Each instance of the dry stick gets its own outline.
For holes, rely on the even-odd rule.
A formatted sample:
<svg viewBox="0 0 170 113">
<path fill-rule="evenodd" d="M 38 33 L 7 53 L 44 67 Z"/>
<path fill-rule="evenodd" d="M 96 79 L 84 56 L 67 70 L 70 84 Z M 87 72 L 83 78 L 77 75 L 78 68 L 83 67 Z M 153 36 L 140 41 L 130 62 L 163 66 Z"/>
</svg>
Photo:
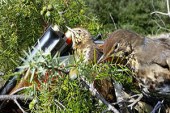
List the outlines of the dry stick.
<svg viewBox="0 0 170 113">
<path fill-rule="evenodd" d="M 30 68 L 29 68 L 26 73 L 25 76 L 21 79 L 21 83 L 20 81 L 19 84 L 15 87 L 13 89 L 17 89 L 13 91 L 12 89 L 12 92 L 10 92 L 9 96 L 8 94 L 8 99 L 6 100 L 13 100 L 14 102 L 19 108 L 23 113 L 25 113 L 25 112 L 20 105 L 17 100 L 18 98 L 22 98 L 21 100 L 27 99 L 25 97 L 23 98 L 23 96 L 19 95 L 15 96 L 17 95 L 12 95 L 27 88 L 30 88 L 28 87 L 22 87 L 22 85 L 24 82 L 28 77 L 30 72 Z M 5 103 L 5 101 L 3 101 L 1 105 L 1 108 Z M 3 95 L 1 96 L 6 96 L 4 95 Z"/>
<path fill-rule="evenodd" d="M 32 98 L 34 97 L 23 95 L 0 95 L 0 101 L 7 100 L 13 100 L 17 99 L 16 100 L 18 99 L 23 100 L 27 100 L 25 99 L 30 100 L 34 99 Z"/>
<path fill-rule="evenodd" d="M 12 100 L 16 103 L 19 108 L 23 113 L 28 113 L 24 111 L 24 110 L 20 105 L 16 99 Z"/>
<path fill-rule="evenodd" d="M 169 4 L 169 0 L 167 0 L 167 11 L 170 17 L 170 15 Z"/>
<path fill-rule="evenodd" d="M 110 12 L 109 14 L 111 19 L 115 27 L 116 30 L 117 28 L 115 22 Z"/>
<path fill-rule="evenodd" d="M 160 16 L 156 13 L 156 14 L 164 26 L 165 26 L 165 24 Z M 155 12 L 155 10 L 154 1 L 152 0 L 152 7 Z M 151 12 L 151 14 L 152 14 L 152 13 Z"/>
<path fill-rule="evenodd" d="M 134 106 L 143 98 L 143 94 L 139 94 L 131 96 L 132 99 L 134 96 L 140 96 L 135 100 L 134 100 L 132 104 L 128 105 L 128 108 L 129 106 L 132 110 L 133 106 Z"/>
<path fill-rule="evenodd" d="M 11 93 L 10 95 L 13 95 L 25 89 L 31 88 L 29 87 L 23 87 L 21 88 L 20 88 Z"/>
<path fill-rule="evenodd" d="M 157 11 L 155 11 L 150 14 L 159 14 L 163 15 L 170 16 L 170 14 Z"/>
<path fill-rule="evenodd" d="M 132 109 L 133 108 L 138 111 L 138 112 L 142 110 L 142 111 L 146 109 L 146 108 L 150 108 L 153 109 L 150 105 L 146 103 L 141 101 L 141 99 L 143 96 L 143 94 L 138 94 L 130 96 L 129 94 L 124 91 L 121 91 L 124 93 L 124 97 L 126 97 L 122 100 L 118 100 L 120 101 L 113 103 L 113 105 L 119 104 L 125 102 L 123 103 L 127 103 L 127 102 L 132 104 L 127 105 L 128 109 L 129 112 L 133 112 L 131 111 Z M 138 98 L 136 99 L 133 98 L 136 97 L 138 96 Z"/>
<path fill-rule="evenodd" d="M 66 107 L 61 103 L 57 100 L 54 101 L 56 102 L 61 106 L 64 108 L 65 111 Z"/>
<path fill-rule="evenodd" d="M 115 113 L 119 113 L 119 111 L 113 106 L 102 97 L 94 87 L 93 84 L 91 84 L 88 82 L 82 77 L 79 79 L 84 83 L 85 87 L 89 89 L 91 91 L 92 95 L 93 95 L 103 102 L 104 104 L 108 106 L 108 111 L 113 111 Z"/>
<path fill-rule="evenodd" d="M 169 2 L 169 0 L 166 0 L 167 4 L 166 2 L 167 8 L 167 13 L 164 13 L 159 11 L 155 11 L 150 14 L 158 14 L 165 15 L 170 17 Z"/>
<path fill-rule="evenodd" d="M 29 75 L 30 69 L 29 67 L 25 75 L 21 80 L 21 82 L 19 82 L 19 84 L 12 89 L 12 90 L 9 95 L 15 94 L 16 93 L 26 88 L 26 87 L 21 88 L 23 87 L 21 87 L 24 82 L 28 77 Z M 3 108 L 6 104 L 6 101 L 3 101 L 0 105 L 0 109 L 2 109 L 2 106 Z M 15 90 L 13 89 L 16 89 L 16 92 Z M 12 93 L 13 90 L 15 91 L 13 92 Z"/>
<path fill-rule="evenodd" d="M 165 15 L 170 17 L 169 7 L 169 3 L 168 2 L 170 1 L 167 1 L 167 7 L 168 13 L 164 13 L 162 14 L 162 12 L 159 12 L 155 11 L 154 2 L 153 0 L 152 1 L 152 6 L 155 12 L 150 13 L 152 14 L 156 14 L 156 15 L 159 19 L 163 25 L 162 25 L 158 22 L 157 21 L 157 20 L 154 21 L 159 27 L 157 31 L 157 32 L 161 29 L 168 30 L 168 31 L 170 30 L 166 28 L 166 24 L 165 23 L 160 16 L 160 15 Z"/>
<path fill-rule="evenodd" d="M 116 99 L 117 97 L 117 102 L 121 102 L 117 104 L 119 105 L 118 106 L 120 107 L 120 112 L 125 113 L 123 112 L 128 112 L 127 105 L 124 100 L 125 100 L 126 96 L 125 98 L 125 95 L 123 91 L 123 87 L 122 84 L 115 81 L 114 84 Z M 123 103 L 123 101 L 124 101 L 124 102 Z"/>
<path fill-rule="evenodd" d="M 20 105 L 17 100 L 17 99 L 24 100 L 31 100 L 34 98 L 30 96 L 18 95 L 0 95 L 0 101 L 7 100 L 13 100 L 15 103 L 23 113 L 26 113 L 22 107 Z"/>
<path fill-rule="evenodd" d="M 67 71 L 60 69 L 56 67 L 51 67 L 45 66 L 49 69 L 56 69 L 54 70 L 59 71 L 65 74 L 69 74 L 69 71 Z"/>
</svg>

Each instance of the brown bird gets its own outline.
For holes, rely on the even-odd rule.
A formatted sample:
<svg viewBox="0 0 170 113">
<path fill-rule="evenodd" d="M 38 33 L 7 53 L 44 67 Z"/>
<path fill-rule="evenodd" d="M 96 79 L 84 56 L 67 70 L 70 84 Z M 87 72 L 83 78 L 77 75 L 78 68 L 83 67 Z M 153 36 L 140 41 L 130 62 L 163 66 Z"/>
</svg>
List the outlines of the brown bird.
<svg viewBox="0 0 170 113">
<path fill-rule="evenodd" d="M 92 39 L 92 36 L 91 35 L 86 29 L 82 28 L 73 28 L 75 29 L 68 28 L 69 30 L 65 33 L 66 37 L 71 37 L 72 39 L 73 44 L 72 46 L 75 53 L 76 57 L 81 58 L 83 58 L 84 62 L 96 62 L 97 60 L 98 59 L 99 59 L 102 54 L 101 53 L 97 47 L 97 46 Z"/>
<path fill-rule="evenodd" d="M 169 66 L 170 60 L 170 39 L 166 38 L 162 38 L 154 39 L 143 37 L 139 35 L 138 34 L 128 30 L 124 30 L 120 29 L 121 30 L 117 30 L 114 32 L 105 40 L 103 48 L 103 55 L 99 60 L 98 62 L 101 62 L 107 59 L 107 58 L 115 56 L 119 58 L 125 59 L 127 60 L 127 64 L 129 68 L 133 69 L 135 73 L 135 77 L 138 81 L 140 85 L 143 89 L 143 92 L 150 95 L 155 95 L 156 97 L 160 96 L 158 97 L 165 99 L 165 96 L 169 101 L 170 95 L 170 64 Z"/>
<path fill-rule="evenodd" d="M 73 49 L 78 59 L 82 58 L 85 64 L 86 63 L 95 63 L 101 56 L 102 55 L 100 50 L 99 50 L 97 46 L 94 42 L 91 35 L 90 34 L 86 29 L 82 28 L 76 28 L 70 29 L 72 28 L 68 28 L 68 31 L 65 33 L 66 37 L 71 37 L 72 39 L 73 45 Z M 113 101 L 114 103 L 116 99 L 115 94 L 114 86 L 113 85 L 112 80 L 107 79 L 103 79 L 101 80 L 95 80 L 94 82 L 94 86 L 101 95 L 108 101 L 112 103 Z"/>
</svg>

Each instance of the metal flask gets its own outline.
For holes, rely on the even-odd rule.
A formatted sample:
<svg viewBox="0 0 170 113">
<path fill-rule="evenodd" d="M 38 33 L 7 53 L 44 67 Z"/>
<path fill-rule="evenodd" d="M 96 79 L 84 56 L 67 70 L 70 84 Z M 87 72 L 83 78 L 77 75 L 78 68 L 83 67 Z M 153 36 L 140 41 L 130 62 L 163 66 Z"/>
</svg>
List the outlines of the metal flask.
<svg viewBox="0 0 170 113">
<path fill-rule="evenodd" d="M 65 36 L 62 32 L 58 31 L 54 31 L 52 27 L 53 26 L 49 26 L 42 36 L 38 40 L 31 51 L 31 52 L 30 56 L 25 58 L 27 60 L 25 61 L 30 61 L 36 54 L 39 50 L 43 50 L 45 52 L 50 51 L 52 56 L 53 56 L 58 52 L 59 52 L 61 56 L 68 53 L 71 47 L 71 44 L 68 44 L 66 40 L 67 40 Z M 23 75 L 19 76 L 15 75 L 17 76 L 13 76 L 9 78 L 3 87 L 1 87 L 0 91 L 0 95 L 4 95 L 9 93 L 15 86 L 17 82 L 18 79 L 22 77 L 22 76 Z M 18 72 L 22 70 L 18 68 L 17 67 L 14 71 L 14 72 Z M 21 66 L 23 63 L 25 62 L 21 62 Z"/>
</svg>

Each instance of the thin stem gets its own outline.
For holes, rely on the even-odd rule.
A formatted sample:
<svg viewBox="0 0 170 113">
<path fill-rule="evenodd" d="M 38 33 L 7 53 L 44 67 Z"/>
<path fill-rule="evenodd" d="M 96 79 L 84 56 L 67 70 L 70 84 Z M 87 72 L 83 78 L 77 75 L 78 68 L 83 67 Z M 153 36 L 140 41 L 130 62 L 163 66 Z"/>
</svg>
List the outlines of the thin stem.
<svg viewBox="0 0 170 113">
<path fill-rule="evenodd" d="M 23 113 L 28 113 L 24 111 L 24 110 L 20 105 L 16 99 L 12 100 L 16 103 L 19 108 Z"/>
<path fill-rule="evenodd" d="M 34 97 L 23 95 L 0 95 L 0 101 L 7 100 L 16 100 L 14 99 L 27 100 L 25 99 L 29 100 L 32 100 L 33 98 Z"/>
<path fill-rule="evenodd" d="M 115 113 L 119 113 L 119 111 L 117 109 L 104 99 L 94 87 L 93 84 L 91 84 L 88 82 L 83 78 L 79 79 L 83 82 L 86 87 L 90 90 L 92 94 L 100 100 L 106 105 L 107 105 L 108 108 L 106 109 L 109 111 L 113 111 Z"/>
<path fill-rule="evenodd" d="M 167 11 L 169 12 L 167 12 L 170 17 L 170 15 L 169 4 L 169 0 L 165 0 L 167 1 Z"/>
</svg>

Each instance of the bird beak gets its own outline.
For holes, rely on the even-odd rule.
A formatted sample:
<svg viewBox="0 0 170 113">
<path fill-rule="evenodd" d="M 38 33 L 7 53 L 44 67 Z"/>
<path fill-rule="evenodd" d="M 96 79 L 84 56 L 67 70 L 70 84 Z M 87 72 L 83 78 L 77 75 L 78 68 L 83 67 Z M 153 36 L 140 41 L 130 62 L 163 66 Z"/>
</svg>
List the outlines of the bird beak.
<svg viewBox="0 0 170 113">
<path fill-rule="evenodd" d="M 65 33 L 65 35 L 67 38 L 71 38 L 73 43 L 72 42 L 72 47 L 76 46 L 75 45 L 75 40 L 74 36 L 76 33 L 73 29 L 67 26 L 65 27 L 69 30 Z"/>
<path fill-rule="evenodd" d="M 70 27 L 66 26 L 67 29 L 71 31 L 73 31 Z"/>
<path fill-rule="evenodd" d="M 67 26 L 66 27 L 69 31 L 74 32 L 74 30 Z"/>
</svg>

